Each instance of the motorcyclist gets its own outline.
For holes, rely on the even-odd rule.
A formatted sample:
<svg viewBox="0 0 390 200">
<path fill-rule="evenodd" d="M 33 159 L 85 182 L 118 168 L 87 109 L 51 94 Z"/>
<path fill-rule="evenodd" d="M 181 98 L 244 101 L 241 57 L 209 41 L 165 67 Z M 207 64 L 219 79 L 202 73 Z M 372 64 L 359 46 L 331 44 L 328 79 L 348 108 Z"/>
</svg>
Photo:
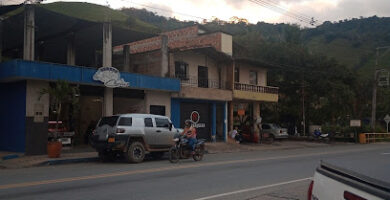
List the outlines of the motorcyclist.
<svg viewBox="0 0 390 200">
<path fill-rule="evenodd" d="M 185 126 L 183 132 L 180 134 L 186 136 L 188 141 L 188 145 L 192 147 L 192 154 L 194 154 L 195 149 L 197 141 L 196 136 L 196 129 L 192 124 L 191 120 L 186 120 L 185 122 Z"/>
</svg>

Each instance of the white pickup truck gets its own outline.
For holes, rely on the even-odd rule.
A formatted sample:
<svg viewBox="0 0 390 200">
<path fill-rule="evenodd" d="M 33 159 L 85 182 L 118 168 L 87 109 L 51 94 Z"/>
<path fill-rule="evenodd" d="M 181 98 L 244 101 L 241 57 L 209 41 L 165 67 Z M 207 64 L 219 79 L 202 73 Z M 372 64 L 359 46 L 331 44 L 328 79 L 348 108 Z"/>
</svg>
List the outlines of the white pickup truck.
<svg viewBox="0 0 390 200">
<path fill-rule="evenodd" d="M 390 166 L 382 166 L 386 169 L 379 170 L 378 168 L 362 170 L 362 165 L 349 165 L 348 169 L 339 167 L 334 164 L 321 162 L 320 166 L 316 170 L 308 191 L 308 200 L 390 200 Z M 384 172 L 386 173 L 377 173 L 380 171 Z M 375 163 L 371 164 L 375 166 Z"/>
</svg>

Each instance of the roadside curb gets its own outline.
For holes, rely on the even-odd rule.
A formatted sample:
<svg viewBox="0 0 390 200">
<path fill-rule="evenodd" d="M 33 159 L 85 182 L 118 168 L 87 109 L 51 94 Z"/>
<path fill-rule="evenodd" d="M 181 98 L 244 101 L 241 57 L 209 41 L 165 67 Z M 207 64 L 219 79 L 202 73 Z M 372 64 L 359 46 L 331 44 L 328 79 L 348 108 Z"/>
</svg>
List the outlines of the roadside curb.
<svg viewBox="0 0 390 200">
<path fill-rule="evenodd" d="M 67 159 L 51 160 L 45 161 L 36 165 L 37 166 L 44 166 L 53 165 L 70 164 L 77 163 L 94 162 L 99 160 L 99 158 L 97 157 L 86 157 L 84 158 L 75 158 Z"/>
</svg>

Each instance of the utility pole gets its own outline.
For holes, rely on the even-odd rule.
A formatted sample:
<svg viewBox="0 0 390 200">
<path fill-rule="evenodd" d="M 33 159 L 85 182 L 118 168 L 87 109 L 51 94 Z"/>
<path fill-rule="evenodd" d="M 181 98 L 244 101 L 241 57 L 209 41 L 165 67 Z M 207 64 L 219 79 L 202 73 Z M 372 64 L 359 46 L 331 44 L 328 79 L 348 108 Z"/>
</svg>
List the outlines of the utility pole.
<svg viewBox="0 0 390 200">
<path fill-rule="evenodd" d="M 306 136 L 306 128 L 305 113 L 305 89 L 304 78 L 304 74 L 303 72 L 302 88 L 302 121 L 303 131 L 303 135 Z"/>
<path fill-rule="evenodd" d="M 390 46 L 384 46 L 382 47 L 377 47 L 376 50 L 376 57 L 374 75 L 373 91 L 372 100 L 372 108 L 371 125 L 372 131 L 375 132 L 376 118 L 376 110 L 377 92 L 377 83 L 378 85 L 377 77 L 378 73 L 380 70 L 378 69 L 379 51 L 381 49 L 385 49 L 390 48 Z"/>
<path fill-rule="evenodd" d="M 376 57 L 374 73 L 373 93 L 372 98 L 372 109 L 371 124 L 372 132 L 375 132 L 376 116 L 376 109 L 377 85 L 377 74 L 378 64 L 379 50 L 380 49 L 376 48 Z"/>
</svg>

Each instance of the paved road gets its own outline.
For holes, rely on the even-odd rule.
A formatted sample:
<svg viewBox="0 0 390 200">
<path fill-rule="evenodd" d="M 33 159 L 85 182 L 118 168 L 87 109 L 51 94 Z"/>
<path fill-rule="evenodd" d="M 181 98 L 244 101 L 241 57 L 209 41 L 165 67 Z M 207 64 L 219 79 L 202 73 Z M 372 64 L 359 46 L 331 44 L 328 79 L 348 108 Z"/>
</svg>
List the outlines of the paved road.
<svg viewBox="0 0 390 200">
<path fill-rule="evenodd" d="M 210 154 L 206 155 L 205 160 L 200 162 L 195 162 L 191 160 L 184 160 L 177 164 L 172 164 L 166 160 L 154 161 L 150 160 L 140 164 L 130 164 L 118 162 L 112 163 L 90 163 L 30 168 L 24 169 L 0 170 L 0 199 L 130 199 L 263 199 L 267 200 L 280 199 L 305 199 L 306 189 L 315 168 L 321 159 L 337 161 L 375 159 L 390 160 L 390 144 L 374 144 L 372 145 L 346 145 L 316 148 L 308 148 L 292 150 L 284 150 L 272 151 Z M 373 165 L 373 162 L 363 162 L 364 165 Z"/>
</svg>

